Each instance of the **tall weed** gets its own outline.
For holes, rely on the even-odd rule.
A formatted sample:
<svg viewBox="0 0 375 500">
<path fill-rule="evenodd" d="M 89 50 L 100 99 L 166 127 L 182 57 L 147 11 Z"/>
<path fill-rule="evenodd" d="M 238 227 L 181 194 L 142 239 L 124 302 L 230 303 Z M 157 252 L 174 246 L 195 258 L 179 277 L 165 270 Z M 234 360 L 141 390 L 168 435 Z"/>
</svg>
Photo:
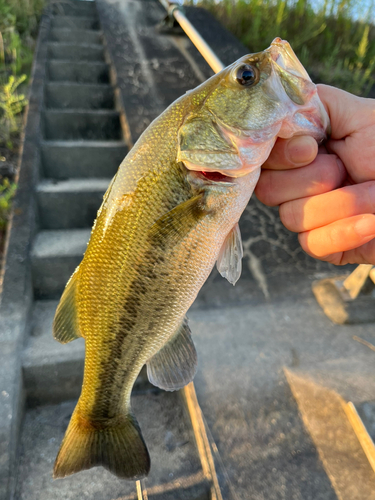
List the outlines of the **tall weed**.
<svg viewBox="0 0 375 500">
<path fill-rule="evenodd" d="M 0 109 L 3 113 L 0 113 L 0 142 L 2 140 L 11 147 L 10 138 L 11 132 L 17 132 L 19 128 L 18 120 L 18 116 L 27 104 L 24 94 L 18 94 L 17 89 L 22 82 L 26 79 L 26 75 L 16 78 L 12 75 L 11 75 L 7 84 L 2 87 L 0 85 Z"/>
<path fill-rule="evenodd" d="M 25 73 L 29 73 L 32 63 L 34 44 L 34 40 L 36 36 L 39 18 L 44 4 L 44 0 L 0 0 L 0 82 L 4 84 L 10 73 L 16 76 Z"/>
<path fill-rule="evenodd" d="M 279 36 L 289 41 L 301 60 L 316 80 L 322 80 L 358 94 L 366 94 L 374 84 L 373 71 L 375 67 L 375 26 L 369 21 L 374 19 L 374 5 L 364 8 L 359 0 L 325 0 L 319 3 L 312 0 L 198 0 L 198 4 L 210 11 L 253 52 L 268 46 L 274 37 Z M 361 11 L 363 19 L 358 16 Z"/>
</svg>

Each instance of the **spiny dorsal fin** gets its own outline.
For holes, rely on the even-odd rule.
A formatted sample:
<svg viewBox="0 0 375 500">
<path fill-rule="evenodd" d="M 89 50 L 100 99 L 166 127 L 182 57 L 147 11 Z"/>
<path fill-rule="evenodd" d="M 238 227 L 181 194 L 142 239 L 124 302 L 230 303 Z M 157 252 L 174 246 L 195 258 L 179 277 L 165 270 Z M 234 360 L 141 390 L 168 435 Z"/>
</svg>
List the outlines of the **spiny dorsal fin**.
<svg viewBox="0 0 375 500">
<path fill-rule="evenodd" d="M 197 353 L 191 336 L 191 332 L 186 317 L 185 317 L 180 327 L 175 334 L 160 351 L 155 354 L 147 363 L 147 373 L 150 382 L 154 385 L 168 391 L 172 391 L 180 389 L 192 381 L 195 375 L 197 368 Z"/>
<path fill-rule="evenodd" d="M 241 235 L 238 223 L 235 224 L 235 225 L 227 236 L 221 249 L 216 264 L 219 273 L 233 285 L 237 282 L 240 277 L 242 269 L 242 263 L 243 251 Z"/>
<path fill-rule="evenodd" d="M 83 336 L 82 335 L 79 330 L 76 305 L 76 292 L 78 280 L 78 267 L 68 282 L 58 305 L 53 324 L 53 335 L 55 339 L 64 344 Z"/>
</svg>

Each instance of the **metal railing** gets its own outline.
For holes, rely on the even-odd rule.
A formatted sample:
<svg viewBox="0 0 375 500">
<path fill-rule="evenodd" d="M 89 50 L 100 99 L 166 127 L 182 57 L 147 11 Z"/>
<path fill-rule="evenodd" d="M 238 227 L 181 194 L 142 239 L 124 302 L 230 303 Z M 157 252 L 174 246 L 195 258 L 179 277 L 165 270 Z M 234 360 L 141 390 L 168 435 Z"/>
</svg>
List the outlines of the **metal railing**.
<svg viewBox="0 0 375 500">
<path fill-rule="evenodd" d="M 190 22 L 185 15 L 181 6 L 177 3 L 166 0 L 159 0 L 171 18 L 173 17 L 179 24 L 191 41 L 196 47 L 213 71 L 216 73 L 220 72 L 225 66 L 212 49 Z"/>
</svg>

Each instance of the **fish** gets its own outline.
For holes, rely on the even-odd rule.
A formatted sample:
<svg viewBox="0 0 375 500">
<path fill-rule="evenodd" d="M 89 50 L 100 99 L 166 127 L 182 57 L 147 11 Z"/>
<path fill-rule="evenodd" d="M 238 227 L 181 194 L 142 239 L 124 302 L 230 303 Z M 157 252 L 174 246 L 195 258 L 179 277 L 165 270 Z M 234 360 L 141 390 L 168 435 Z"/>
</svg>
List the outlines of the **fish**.
<svg viewBox="0 0 375 500">
<path fill-rule="evenodd" d="M 82 261 L 68 282 L 56 311 L 53 326 L 53 337 L 63 344 L 84 337 L 86 350 L 82 391 L 69 423 L 54 465 L 54 478 L 60 478 L 100 465 L 118 477 L 130 480 L 140 479 L 150 472 L 150 457 L 139 426 L 131 407 L 131 391 L 141 369 L 146 363 L 149 382 L 169 392 L 180 389 L 193 380 L 197 367 L 197 356 L 186 314 L 216 263 L 218 270 L 233 285 L 241 274 L 242 245 L 238 222 L 251 196 L 260 174 L 260 170 L 278 137 L 287 138 L 307 133 L 319 141 L 324 140 L 329 129 L 328 116 L 318 96 L 316 88 L 288 42 L 276 38 L 266 50 L 244 56 L 177 100 L 152 122 L 122 162 L 103 199 Z"/>
</svg>

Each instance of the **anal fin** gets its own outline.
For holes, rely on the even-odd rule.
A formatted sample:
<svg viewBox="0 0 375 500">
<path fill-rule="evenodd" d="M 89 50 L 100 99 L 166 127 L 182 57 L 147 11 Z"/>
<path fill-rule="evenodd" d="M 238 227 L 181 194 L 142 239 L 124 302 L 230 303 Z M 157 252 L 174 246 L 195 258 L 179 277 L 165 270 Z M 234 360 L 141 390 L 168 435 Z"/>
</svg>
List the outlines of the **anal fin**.
<svg viewBox="0 0 375 500">
<path fill-rule="evenodd" d="M 168 391 L 172 391 L 180 389 L 193 380 L 197 369 L 197 355 L 188 324 L 186 316 L 176 333 L 147 363 L 147 373 L 150 382 L 154 385 Z"/>
<path fill-rule="evenodd" d="M 55 339 L 64 344 L 83 336 L 82 335 L 79 330 L 76 305 L 76 292 L 78 281 L 78 267 L 68 282 L 61 298 L 55 314 L 53 325 L 53 335 Z"/>
</svg>

